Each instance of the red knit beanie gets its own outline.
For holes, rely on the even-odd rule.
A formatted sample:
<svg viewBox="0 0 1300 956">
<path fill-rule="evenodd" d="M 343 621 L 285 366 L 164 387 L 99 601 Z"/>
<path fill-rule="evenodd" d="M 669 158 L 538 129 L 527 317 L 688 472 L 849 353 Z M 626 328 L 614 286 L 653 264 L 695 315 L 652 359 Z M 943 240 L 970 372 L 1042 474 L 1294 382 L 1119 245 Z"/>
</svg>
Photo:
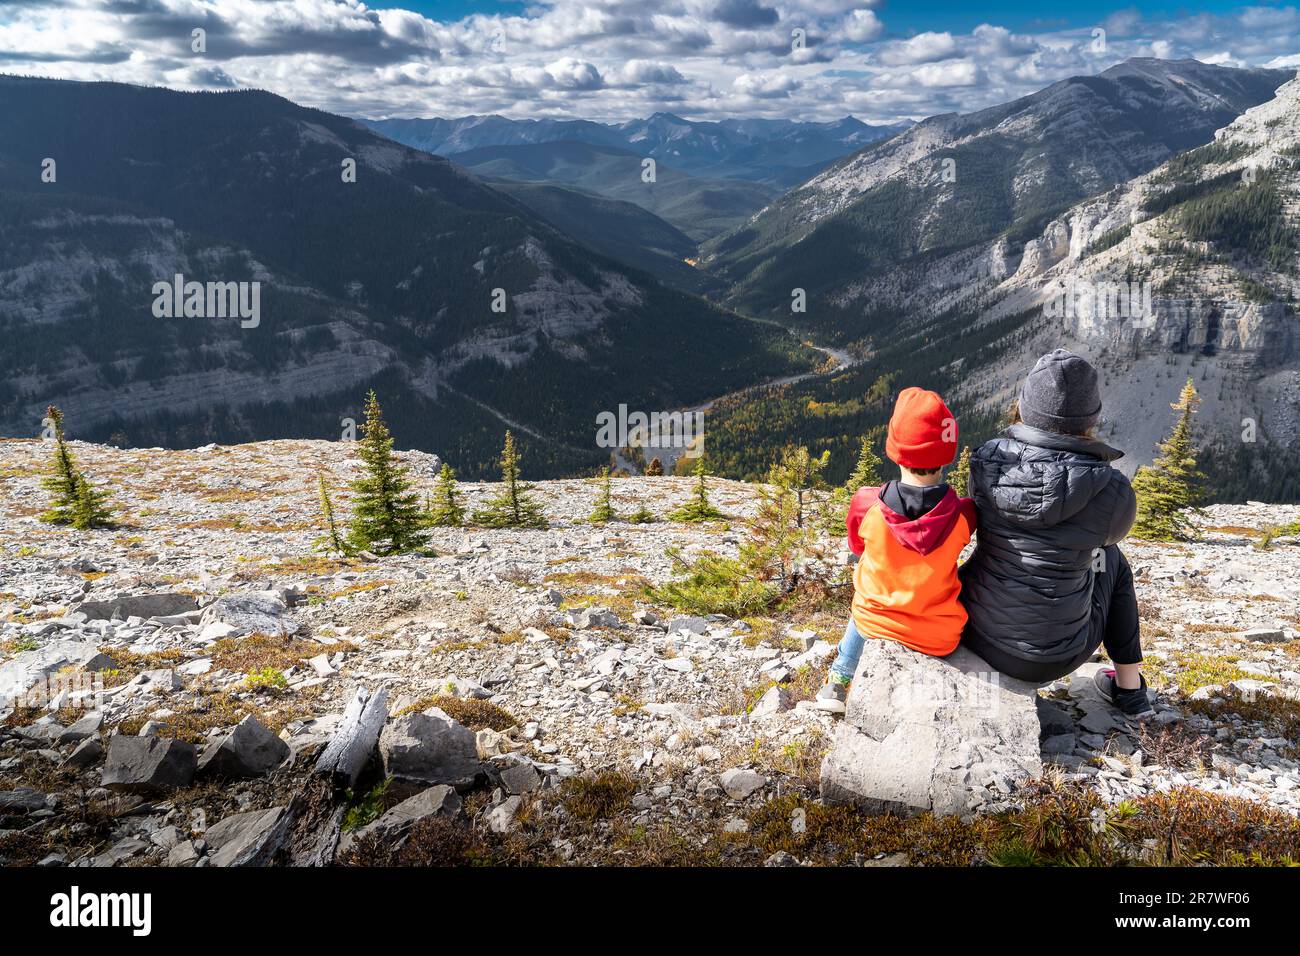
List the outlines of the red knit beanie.
<svg viewBox="0 0 1300 956">
<path fill-rule="evenodd" d="M 940 396 L 934 392 L 915 387 L 909 387 L 900 393 L 888 428 L 886 451 L 888 457 L 898 465 L 913 469 L 929 469 L 947 466 L 954 461 L 958 448 L 958 436 L 956 420 Z"/>
</svg>

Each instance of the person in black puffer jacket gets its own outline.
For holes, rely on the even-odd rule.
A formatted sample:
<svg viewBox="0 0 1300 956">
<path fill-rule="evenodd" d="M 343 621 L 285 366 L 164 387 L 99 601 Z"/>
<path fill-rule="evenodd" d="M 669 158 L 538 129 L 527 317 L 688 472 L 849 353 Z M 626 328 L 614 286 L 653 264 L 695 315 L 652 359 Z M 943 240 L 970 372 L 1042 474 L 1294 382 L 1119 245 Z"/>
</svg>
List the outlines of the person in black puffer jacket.
<svg viewBox="0 0 1300 956">
<path fill-rule="evenodd" d="M 1095 681 L 1105 697 L 1128 715 L 1141 716 L 1152 712 L 1139 668 L 1142 657 L 1136 596 L 1131 570 L 1118 545 L 1132 527 L 1137 503 L 1128 478 L 1111 466 L 1123 453 L 1092 437 L 1102 415 L 1097 373 L 1085 359 L 1060 348 L 1040 359 L 1022 386 L 1016 423 L 971 455 L 970 488 L 978 515 L 977 548 L 961 570 L 962 602 L 969 616 L 961 642 L 997 670 L 1017 679 L 1043 684 L 1073 672 L 1103 645 L 1116 668 L 1099 671 Z"/>
</svg>

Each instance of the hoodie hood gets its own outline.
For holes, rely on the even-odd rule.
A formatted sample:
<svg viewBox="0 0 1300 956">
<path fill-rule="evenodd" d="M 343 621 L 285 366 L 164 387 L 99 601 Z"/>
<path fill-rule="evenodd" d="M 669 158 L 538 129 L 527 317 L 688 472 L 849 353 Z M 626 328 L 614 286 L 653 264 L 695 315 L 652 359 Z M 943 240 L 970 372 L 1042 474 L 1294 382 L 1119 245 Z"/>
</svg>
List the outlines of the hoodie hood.
<svg viewBox="0 0 1300 956">
<path fill-rule="evenodd" d="M 962 512 L 962 501 L 953 489 L 949 488 L 947 492 L 935 507 L 925 514 L 915 519 L 910 519 L 890 508 L 882 494 L 878 506 L 890 532 L 901 545 L 919 554 L 926 555 L 941 545 L 947 538 Z"/>
</svg>

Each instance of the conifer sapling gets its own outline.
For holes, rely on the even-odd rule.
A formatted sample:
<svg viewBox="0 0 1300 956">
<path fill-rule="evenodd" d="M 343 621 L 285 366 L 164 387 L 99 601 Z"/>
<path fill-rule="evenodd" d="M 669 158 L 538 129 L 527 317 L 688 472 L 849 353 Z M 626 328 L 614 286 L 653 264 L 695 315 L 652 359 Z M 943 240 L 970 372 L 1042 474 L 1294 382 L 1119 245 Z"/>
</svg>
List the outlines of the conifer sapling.
<svg viewBox="0 0 1300 956">
<path fill-rule="evenodd" d="M 1196 449 L 1193 442 L 1192 419 L 1201 401 L 1190 376 L 1180 394 L 1179 400 L 1171 406 L 1180 415 L 1168 438 L 1156 445 L 1160 453 L 1152 464 L 1138 469 L 1132 483 L 1137 499 L 1137 515 L 1132 533 L 1136 537 L 1152 540 L 1192 540 L 1196 529 L 1188 517 L 1188 510 L 1193 508 L 1198 495 L 1198 486 L 1204 477 L 1196 468 Z"/>
<path fill-rule="evenodd" d="M 459 501 L 459 493 L 454 471 L 449 464 L 444 463 L 439 473 L 427 511 L 426 519 L 429 526 L 446 526 L 457 527 L 462 525 L 464 520 L 464 510 Z"/>
<path fill-rule="evenodd" d="M 354 495 L 348 545 L 356 550 L 386 555 L 414 552 L 426 547 L 427 536 L 423 531 L 422 509 L 406 470 L 393 455 L 393 439 L 386 425 L 375 393 L 371 389 L 366 402 L 366 420 L 358 450 L 366 474 L 350 484 Z"/>
<path fill-rule="evenodd" d="M 531 496 L 532 486 L 521 481 L 521 459 L 516 447 L 512 432 L 507 431 L 501 459 L 502 477 L 505 486 L 499 495 L 473 514 L 473 521 L 485 527 L 514 527 L 545 528 L 548 524 L 540 506 Z"/>
</svg>

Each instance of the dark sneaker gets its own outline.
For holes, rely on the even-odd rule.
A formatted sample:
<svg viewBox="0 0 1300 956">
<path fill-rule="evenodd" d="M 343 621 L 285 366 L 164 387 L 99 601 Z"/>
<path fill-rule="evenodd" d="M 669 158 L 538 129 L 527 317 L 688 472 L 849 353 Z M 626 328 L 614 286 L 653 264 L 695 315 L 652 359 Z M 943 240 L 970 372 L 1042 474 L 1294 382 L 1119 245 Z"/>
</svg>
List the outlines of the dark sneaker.
<svg viewBox="0 0 1300 956">
<path fill-rule="evenodd" d="M 1102 697 L 1128 717 L 1139 718 L 1152 715 L 1154 710 L 1149 701 L 1145 678 L 1140 676 L 1141 685 L 1139 689 L 1121 689 L 1114 680 L 1116 672 L 1112 669 L 1099 669 L 1094 676 L 1094 683 Z"/>
<path fill-rule="evenodd" d="M 834 714 L 844 714 L 846 707 L 846 700 L 849 685 L 832 678 L 821 688 L 816 697 L 814 702 L 817 709 Z"/>
</svg>

